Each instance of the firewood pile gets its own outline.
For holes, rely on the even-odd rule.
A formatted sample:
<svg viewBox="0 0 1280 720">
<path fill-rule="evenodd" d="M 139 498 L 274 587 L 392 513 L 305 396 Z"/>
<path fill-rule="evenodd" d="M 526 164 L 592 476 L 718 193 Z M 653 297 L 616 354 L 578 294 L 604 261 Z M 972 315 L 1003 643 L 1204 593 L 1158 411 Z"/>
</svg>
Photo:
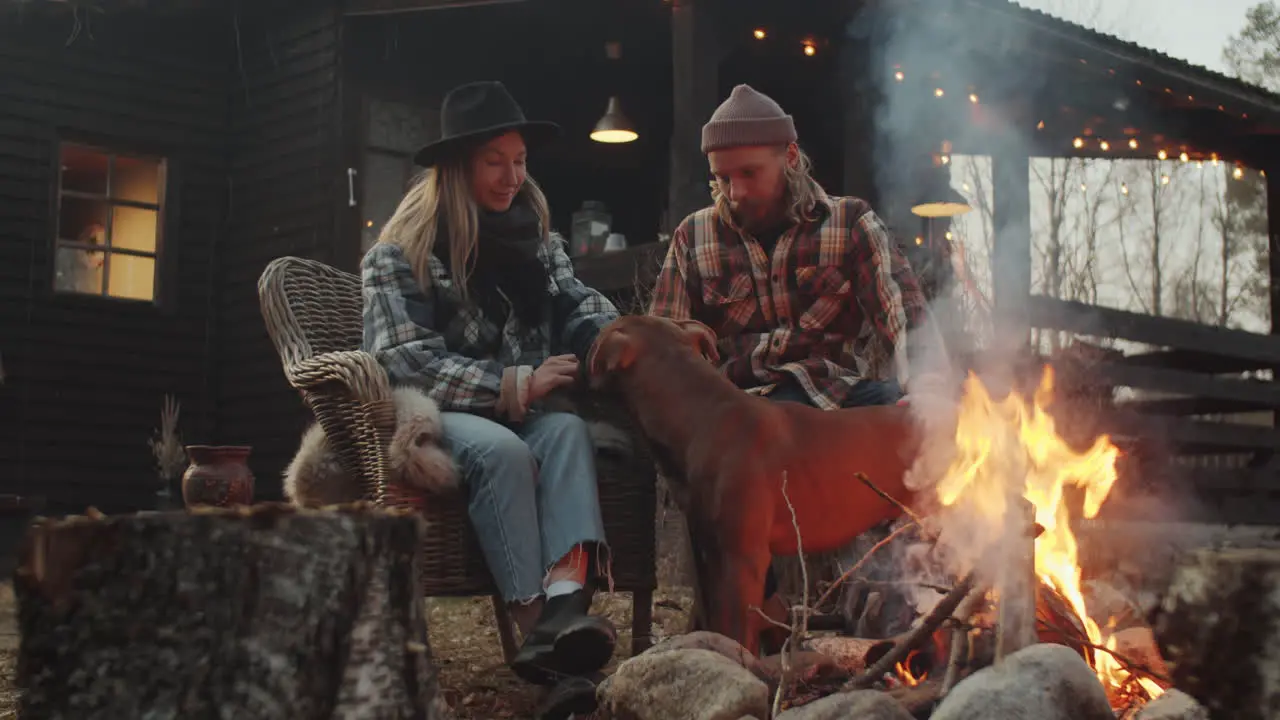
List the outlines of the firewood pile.
<svg viewBox="0 0 1280 720">
<path fill-rule="evenodd" d="M 841 717 L 955 720 L 1067 720 L 1205 720 L 1218 717 L 1249 720 L 1277 717 L 1277 667 L 1267 651 L 1280 618 L 1279 594 L 1280 550 L 1202 550 L 1183 558 L 1150 626 L 1137 617 L 1119 619 L 1104 643 L 1096 643 L 1068 597 L 1044 581 L 1034 583 L 1032 633 L 1021 646 L 1003 622 L 1021 622 L 1017 614 L 1000 610 L 1008 595 L 1009 574 L 970 574 L 947 587 L 930 586 L 940 597 L 905 633 L 889 638 L 859 638 L 837 633 L 794 634 L 795 648 L 773 657 L 756 658 L 725 637 L 699 631 L 666 639 L 645 654 L 624 662 L 600 689 L 601 707 L 595 718 L 653 720 L 672 718 L 774 718 L 778 720 L 816 720 Z"/>
</svg>

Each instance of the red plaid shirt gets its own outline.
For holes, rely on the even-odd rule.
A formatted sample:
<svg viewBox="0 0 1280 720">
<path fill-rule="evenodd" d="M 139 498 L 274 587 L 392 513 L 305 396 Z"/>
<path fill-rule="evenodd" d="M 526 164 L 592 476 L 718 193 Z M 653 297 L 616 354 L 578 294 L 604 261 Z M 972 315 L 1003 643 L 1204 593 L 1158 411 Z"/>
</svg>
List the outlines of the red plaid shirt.
<svg viewBox="0 0 1280 720">
<path fill-rule="evenodd" d="M 839 408 L 851 388 L 862 379 L 907 379 L 907 330 L 922 323 L 927 305 L 913 272 L 882 221 L 863 199 L 823 196 L 817 208 L 819 219 L 787 229 L 778 239 L 770 258 L 756 240 L 722 221 L 713 206 L 691 214 L 675 231 L 657 282 L 649 313 L 679 319 L 691 318 L 705 323 L 718 333 L 724 373 L 739 386 L 757 393 L 769 393 L 780 380 L 794 378 L 820 408 Z"/>
</svg>

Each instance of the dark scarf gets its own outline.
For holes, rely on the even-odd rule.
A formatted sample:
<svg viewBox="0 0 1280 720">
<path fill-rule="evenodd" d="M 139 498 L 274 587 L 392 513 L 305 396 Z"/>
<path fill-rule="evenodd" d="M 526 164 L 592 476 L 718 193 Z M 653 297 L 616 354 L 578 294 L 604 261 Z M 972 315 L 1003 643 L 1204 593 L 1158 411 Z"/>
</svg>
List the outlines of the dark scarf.
<svg viewBox="0 0 1280 720">
<path fill-rule="evenodd" d="M 543 322 L 547 301 L 548 271 L 536 252 L 543 240 L 536 214 L 523 196 L 519 196 L 505 213 L 478 209 L 478 240 L 472 270 L 467 285 L 468 294 L 485 316 L 499 325 L 505 324 L 508 312 L 507 302 L 502 299 L 504 293 L 520 323 L 528 327 L 537 327 Z M 451 270 L 447 222 L 440 222 L 433 252 Z"/>
</svg>

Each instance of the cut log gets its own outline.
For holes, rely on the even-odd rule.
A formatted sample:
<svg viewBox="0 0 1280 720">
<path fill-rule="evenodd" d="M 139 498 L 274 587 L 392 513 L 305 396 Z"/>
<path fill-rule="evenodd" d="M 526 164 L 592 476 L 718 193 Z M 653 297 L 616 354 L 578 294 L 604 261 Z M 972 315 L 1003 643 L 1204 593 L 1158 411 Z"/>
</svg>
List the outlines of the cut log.
<svg viewBox="0 0 1280 720">
<path fill-rule="evenodd" d="M 1280 551 L 1272 549 L 1230 549 L 1196 551 L 1176 571 L 1165 599 L 1155 613 L 1154 629 L 1160 652 L 1170 668 L 1174 685 L 1200 702 L 1212 717 L 1236 720 L 1259 720 L 1280 717 L 1280 658 L 1274 649 L 1280 646 Z"/>
<path fill-rule="evenodd" d="M 279 503 L 247 507 L 106 517 L 101 514 L 35 523 L 27 534 L 15 580 L 21 636 L 18 663 L 21 717 L 76 720 L 135 718 L 253 718 L 257 719 L 408 718 L 435 720 L 447 717 L 429 650 L 418 575 L 421 519 L 411 514 L 378 510 L 364 503 L 310 512 Z"/>
</svg>

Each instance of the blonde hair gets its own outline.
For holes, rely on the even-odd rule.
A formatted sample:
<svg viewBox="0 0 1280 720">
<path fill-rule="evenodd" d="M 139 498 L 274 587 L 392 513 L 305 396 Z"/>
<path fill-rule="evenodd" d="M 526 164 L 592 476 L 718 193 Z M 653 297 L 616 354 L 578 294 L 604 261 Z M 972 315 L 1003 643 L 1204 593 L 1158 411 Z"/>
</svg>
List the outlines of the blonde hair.
<svg viewBox="0 0 1280 720">
<path fill-rule="evenodd" d="M 827 200 L 827 194 L 812 176 L 812 161 L 804 150 L 797 145 L 797 161 L 794 166 L 785 162 L 783 172 L 785 186 L 783 200 L 787 203 L 786 216 L 792 223 L 813 222 L 819 218 L 816 207 Z M 729 199 L 725 196 L 718 181 L 714 179 L 710 183 L 711 195 L 718 217 L 730 227 L 738 228 L 733 218 Z M 779 152 L 785 154 L 788 146 L 779 146 Z"/>
<path fill-rule="evenodd" d="M 409 261 L 420 285 L 427 287 L 430 281 L 429 265 L 437 235 L 440 219 L 444 217 L 449 231 L 450 274 L 463 298 L 467 298 L 467 282 L 473 269 L 479 232 L 478 209 L 470 189 L 469 154 L 424 170 L 416 176 L 395 211 L 379 233 L 378 242 L 396 245 L 402 249 Z M 513 203 L 528 202 L 536 215 L 544 243 L 549 239 L 550 218 L 549 205 L 544 193 L 533 177 L 527 176 Z"/>
</svg>

